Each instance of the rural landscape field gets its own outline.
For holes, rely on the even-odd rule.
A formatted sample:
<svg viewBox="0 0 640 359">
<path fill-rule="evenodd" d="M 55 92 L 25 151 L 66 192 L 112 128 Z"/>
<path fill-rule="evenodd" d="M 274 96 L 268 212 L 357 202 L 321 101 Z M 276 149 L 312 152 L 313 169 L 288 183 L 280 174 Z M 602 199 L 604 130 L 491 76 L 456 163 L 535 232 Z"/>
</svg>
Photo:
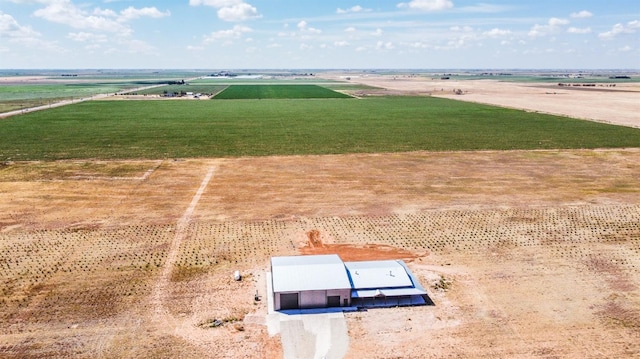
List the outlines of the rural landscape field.
<svg viewBox="0 0 640 359">
<path fill-rule="evenodd" d="M 188 73 L 60 76 L 2 76 L 0 140 L 0 358 L 86 357 L 345 358 L 620 358 L 640 356 L 640 150 L 640 76 L 614 80 L 606 76 L 552 79 L 539 73 L 526 73 L 516 78 L 464 74 L 314 71 L 301 74 L 272 74 L 231 77 Z M 266 280 L 270 256 L 339 253 L 344 260 L 403 259 L 426 288 L 433 305 L 347 312 L 331 323 L 275 325 L 267 309 Z M 95 90 L 69 95 L 33 95 L 35 88 L 78 88 Z M 236 269 L 244 275 L 242 281 L 233 280 Z"/>
</svg>

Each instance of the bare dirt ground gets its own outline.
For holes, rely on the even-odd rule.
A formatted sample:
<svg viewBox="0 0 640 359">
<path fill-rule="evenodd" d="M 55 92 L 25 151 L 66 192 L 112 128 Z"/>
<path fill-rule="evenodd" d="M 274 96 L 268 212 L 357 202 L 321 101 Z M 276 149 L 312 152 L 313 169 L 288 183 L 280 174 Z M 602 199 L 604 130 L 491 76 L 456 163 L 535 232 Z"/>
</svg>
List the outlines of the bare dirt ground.
<svg viewBox="0 0 640 359">
<path fill-rule="evenodd" d="M 278 335 L 270 337 L 266 325 L 265 271 L 272 255 L 338 253 L 346 260 L 403 258 L 428 290 L 434 306 L 382 309 L 345 314 L 349 339 L 348 358 L 459 358 L 476 357 L 553 358 L 640 357 L 640 155 L 640 149 L 599 150 L 415 153 L 148 161 L 80 161 L 0 163 L 0 358 L 68 357 L 175 357 L 272 358 L 287 355 Z M 573 91 L 552 95 L 552 88 L 482 81 L 428 83 L 387 79 L 367 83 L 386 88 L 361 95 L 435 93 L 441 85 L 442 95 L 458 87 L 467 92 L 454 98 L 501 101 L 503 105 L 581 117 L 584 108 L 603 100 L 617 111 L 607 119 L 607 110 L 589 119 L 637 125 L 638 101 L 611 106 L 622 98 L 637 99 L 637 88 L 596 91 Z M 232 278 L 235 269 L 244 275 L 239 283 Z"/>
<path fill-rule="evenodd" d="M 640 149 L 618 150 L 424 153 L 151 161 L 12 163 L 0 167 L 0 317 L 0 356 L 11 358 L 56 356 L 87 357 L 279 357 L 284 354 L 279 336 L 270 337 L 265 324 L 266 306 L 264 274 L 270 256 L 333 251 L 349 259 L 404 258 L 428 290 L 434 306 L 374 310 L 346 314 L 349 337 L 348 357 L 631 357 L 639 355 L 640 330 Z M 241 283 L 233 280 L 234 269 L 245 275 Z M 313 242 L 307 233 L 319 231 Z M 212 328 L 215 318 L 224 324 Z"/>
<path fill-rule="evenodd" d="M 352 76 L 350 82 L 383 88 L 382 91 L 362 90 L 358 95 L 391 95 L 396 94 L 427 95 L 450 98 L 463 101 L 475 102 L 565 116 L 633 127 L 640 127 L 640 83 L 619 83 L 614 87 L 608 87 L 606 83 L 593 87 L 561 87 L 556 84 L 506 82 L 495 80 L 443 80 L 424 77 L 411 77 L 372 75 Z M 334 75 L 327 78 L 343 79 L 343 75 Z M 457 95 L 453 92 L 458 89 L 462 91 L 462 95 Z"/>
</svg>

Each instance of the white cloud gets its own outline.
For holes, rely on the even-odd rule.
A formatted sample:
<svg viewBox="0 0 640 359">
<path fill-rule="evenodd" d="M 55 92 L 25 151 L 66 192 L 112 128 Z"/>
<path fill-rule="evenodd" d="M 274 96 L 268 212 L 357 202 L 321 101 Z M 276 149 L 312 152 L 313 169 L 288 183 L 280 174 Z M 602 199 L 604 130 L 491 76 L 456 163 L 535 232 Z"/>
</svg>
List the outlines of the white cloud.
<svg viewBox="0 0 640 359">
<path fill-rule="evenodd" d="M 218 9 L 217 14 L 220 19 L 225 21 L 234 22 L 244 21 L 248 20 L 261 18 L 263 16 L 258 12 L 257 8 L 241 0 L 189 0 L 189 6 L 201 6 L 199 5 L 209 6 Z"/>
<path fill-rule="evenodd" d="M 459 27 L 461 26 L 454 26 L 449 28 L 451 29 L 449 30 L 456 32 L 472 32 L 473 30 L 473 28 L 469 26 Z"/>
<path fill-rule="evenodd" d="M 415 42 L 414 42 L 406 44 L 407 46 L 418 49 L 423 49 L 428 48 L 431 46 L 426 43 L 419 41 Z"/>
<path fill-rule="evenodd" d="M 586 10 L 582 10 L 582 11 L 571 13 L 570 16 L 572 18 L 589 18 L 593 16 L 594 15 L 590 12 Z"/>
<path fill-rule="evenodd" d="M 217 13 L 219 18 L 222 20 L 232 22 L 245 21 L 247 20 L 260 18 L 263 16 L 258 13 L 257 9 L 249 4 L 245 3 L 241 3 L 228 7 L 224 7 L 219 9 Z"/>
<path fill-rule="evenodd" d="M 21 25 L 10 15 L 0 11 L 0 38 L 6 38 L 11 43 L 19 44 L 26 47 L 33 48 L 42 49 L 59 53 L 66 51 L 58 45 L 57 42 L 48 42 L 41 39 L 41 34 L 30 27 Z M 8 49 L 5 46 L 4 49 Z"/>
<path fill-rule="evenodd" d="M 88 11 L 81 7 L 76 6 L 69 0 L 37 0 L 33 2 L 40 3 L 46 5 L 42 8 L 38 9 L 34 12 L 34 16 L 42 18 L 49 21 L 66 25 L 78 29 L 88 29 L 97 31 L 114 32 L 127 34 L 131 33 L 131 29 L 123 23 L 143 17 L 159 18 L 170 16 L 170 11 L 162 12 L 155 7 L 151 7 L 139 8 L 129 7 L 119 13 L 109 9 L 96 8 L 92 11 Z"/>
<path fill-rule="evenodd" d="M 115 11 L 108 9 L 95 8 L 93 12 L 94 15 L 100 16 L 113 17 L 117 17 L 117 13 Z"/>
<path fill-rule="evenodd" d="M 23 26 L 18 23 L 11 15 L 3 13 L 4 12 L 0 11 L 0 38 L 7 38 L 16 40 L 25 39 L 32 39 L 40 36 L 41 34 L 35 31 L 29 26 Z"/>
<path fill-rule="evenodd" d="M 351 45 L 348 43 L 350 42 L 344 41 L 335 41 L 334 44 L 334 46 L 339 47 L 343 47 Z"/>
<path fill-rule="evenodd" d="M 85 32 L 79 32 L 75 33 L 69 33 L 66 37 L 74 41 L 83 42 L 107 42 L 107 38 L 106 35 L 102 34 L 97 34 Z"/>
<path fill-rule="evenodd" d="M 513 33 L 509 30 L 495 28 L 491 30 L 483 32 L 483 35 L 491 37 L 497 37 L 506 36 L 511 34 Z"/>
<path fill-rule="evenodd" d="M 581 28 L 571 27 L 567 30 L 568 33 L 577 34 L 587 34 L 592 32 L 590 31 L 592 31 L 590 27 L 585 28 Z"/>
<path fill-rule="evenodd" d="M 566 19 L 556 18 L 550 18 L 546 25 L 541 25 L 537 24 L 532 27 L 528 34 L 531 37 L 545 36 L 549 34 L 561 30 L 562 26 L 566 25 L 570 23 L 570 21 Z"/>
<path fill-rule="evenodd" d="M 213 32 L 209 35 L 204 37 L 204 42 L 209 43 L 221 40 L 227 40 L 240 38 L 243 34 L 252 32 L 253 30 L 248 27 L 240 25 L 235 25 L 232 29 L 224 30 Z"/>
<path fill-rule="evenodd" d="M 437 11 L 449 9 L 454 7 L 453 1 L 447 0 L 413 0 L 408 3 L 399 3 L 396 7 L 402 8 L 406 8 L 425 11 Z"/>
<path fill-rule="evenodd" d="M 370 34 L 374 36 L 379 36 L 383 35 L 384 31 L 382 29 L 378 28 L 373 32 Z"/>
<path fill-rule="evenodd" d="M 464 6 L 460 8 L 460 11 L 470 13 L 498 13 L 507 11 L 511 8 L 510 6 L 490 4 L 484 3 L 478 3 L 474 5 Z"/>
<path fill-rule="evenodd" d="M 378 41 L 375 46 L 376 50 L 391 50 L 395 48 L 394 44 L 391 42 Z"/>
<path fill-rule="evenodd" d="M 354 27 L 349 27 L 344 30 L 346 32 L 355 32 L 356 30 L 356 28 Z"/>
<path fill-rule="evenodd" d="M 68 0 L 61 0 L 57 1 L 52 1 L 45 7 L 35 11 L 34 15 L 49 21 L 66 25 L 79 29 L 90 29 L 102 31 L 130 33 L 130 29 L 109 16 L 91 14 L 77 7 Z"/>
<path fill-rule="evenodd" d="M 563 25 L 569 24 L 569 21 L 565 19 L 557 18 L 550 18 L 548 22 L 549 26 L 556 27 Z"/>
<path fill-rule="evenodd" d="M 128 21 L 143 17 L 160 18 L 170 16 L 170 11 L 163 12 L 159 11 L 156 7 L 146 7 L 138 9 L 133 7 L 129 7 L 124 10 L 122 10 L 118 19 L 120 21 Z"/>
<path fill-rule="evenodd" d="M 626 25 L 619 23 L 614 25 L 610 31 L 604 32 L 597 35 L 602 39 L 608 40 L 613 38 L 621 34 L 631 34 L 636 32 L 636 29 L 640 28 L 640 21 L 636 20 L 628 22 Z"/>
<path fill-rule="evenodd" d="M 227 7 L 239 4 L 244 2 L 241 0 L 190 0 L 189 3 L 190 6 L 198 6 L 202 5 L 207 6 L 218 8 L 225 7 Z"/>
<path fill-rule="evenodd" d="M 308 25 L 307 21 L 303 20 L 297 24 L 298 29 L 302 32 L 307 33 L 311 33 L 318 34 L 322 32 L 321 30 L 311 27 Z"/>
<path fill-rule="evenodd" d="M 627 45 L 619 49 L 622 52 L 628 52 L 634 49 L 631 46 Z"/>
<path fill-rule="evenodd" d="M 372 11 L 371 9 L 363 8 L 363 7 L 359 5 L 356 5 L 350 8 L 346 9 L 344 9 L 338 8 L 336 11 L 337 14 L 356 13 L 363 12 L 368 12 Z"/>
</svg>

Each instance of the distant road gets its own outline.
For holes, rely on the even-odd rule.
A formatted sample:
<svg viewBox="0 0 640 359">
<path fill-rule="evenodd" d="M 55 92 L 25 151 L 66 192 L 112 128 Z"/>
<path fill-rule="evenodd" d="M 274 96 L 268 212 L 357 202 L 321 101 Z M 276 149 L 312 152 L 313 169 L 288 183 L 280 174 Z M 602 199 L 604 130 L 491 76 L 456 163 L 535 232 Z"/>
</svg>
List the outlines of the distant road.
<svg viewBox="0 0 640 359">
<path fill-rule="evenodd" d="M 52 108 L 59 107 L 71 104 L 110 97 L 115 96 L 116 93 L 109 93 L 105 94 L 98 94 L 90 96 L 91 97 L 74 98 L 70 100 L 63 100 L 45 105 L 21 109 L 2 113 L 0 113 L 0 119 L 4 119 L 13 116 Z M 132 92 L 145 90 L 158 87 L 165 86 L 165 84 L 155 85 L 147 86 L 136 88 L 126 90 L 126 92 Z M 185 81 L 190 81 L 194 79 L 189 79 Z"/>
</svg>

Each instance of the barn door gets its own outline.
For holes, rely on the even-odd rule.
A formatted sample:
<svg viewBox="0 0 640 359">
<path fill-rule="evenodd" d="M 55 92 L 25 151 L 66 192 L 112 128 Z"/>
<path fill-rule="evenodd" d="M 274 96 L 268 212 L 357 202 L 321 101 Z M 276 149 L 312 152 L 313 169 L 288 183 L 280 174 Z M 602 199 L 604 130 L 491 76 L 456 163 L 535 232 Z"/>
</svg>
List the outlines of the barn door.
<svg viewBox="0 0 640 359">
<path fill-rule="evenodd" d="M 340 307 L 340 296 L 327 296 L 327 306 L 330 307 Z"/>
<path fill-rule="evenodd" d="M 299 309 L 299 297 L 298 293 L 281 293 L 280 296 L 280 309 L 282 310 L 295 309 Z"/>
</svg>

